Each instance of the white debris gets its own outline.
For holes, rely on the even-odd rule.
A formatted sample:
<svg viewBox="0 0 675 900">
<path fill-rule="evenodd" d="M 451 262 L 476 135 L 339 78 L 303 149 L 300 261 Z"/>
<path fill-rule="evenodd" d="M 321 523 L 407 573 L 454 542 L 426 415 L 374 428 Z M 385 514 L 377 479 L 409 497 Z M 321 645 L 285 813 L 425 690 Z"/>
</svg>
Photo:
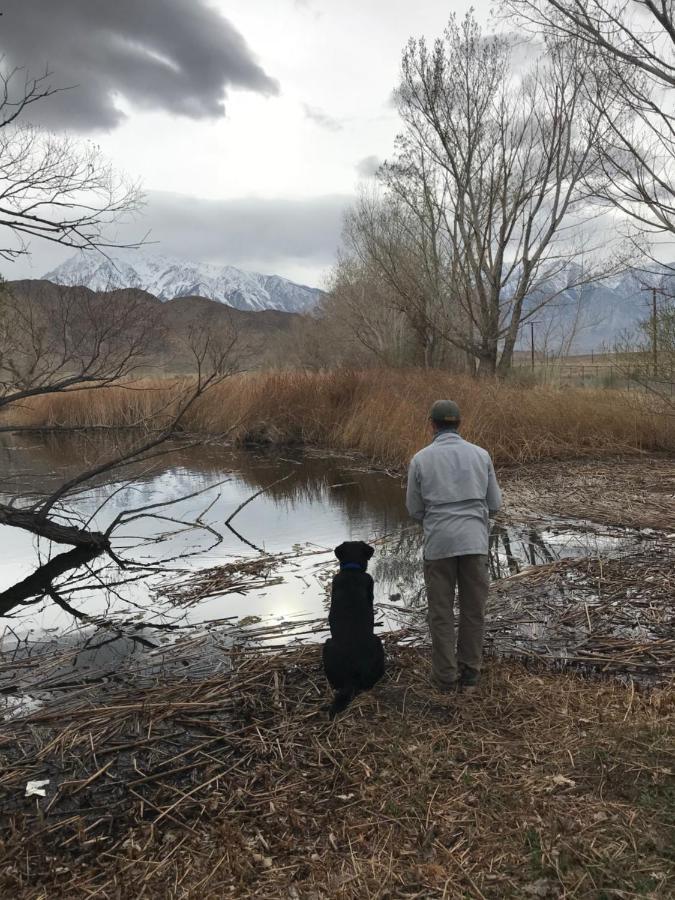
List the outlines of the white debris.
<svg viewBox="0 0 675 900">
<path fill-rule="evenodd" d="M 25 797 L 37 796 L 44 797 L 46 796 L 45 786 L 49 784 L 49 778 L 44 780 L 39 780 L 27 782 L 25 793 Z"/>
</svg>

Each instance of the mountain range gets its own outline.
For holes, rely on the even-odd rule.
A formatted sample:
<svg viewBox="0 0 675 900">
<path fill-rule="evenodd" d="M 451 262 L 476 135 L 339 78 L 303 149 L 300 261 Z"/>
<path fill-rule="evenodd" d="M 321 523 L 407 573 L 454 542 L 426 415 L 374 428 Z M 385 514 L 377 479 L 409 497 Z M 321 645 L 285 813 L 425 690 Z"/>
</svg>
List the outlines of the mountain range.
<svg viewBox="0 0 675 900">
<path fill-rule="evenodd" d="M 553 293 L 558 294 L 550 303 L 537 311 L 532 318 L 536 348 L 556 353 L 562 347 L 569 353 L 587 353 L 591 351 L 610 351 L 627 336 L 634 337 L 638 323 L 648 320 L 651 313 L 651 287 L 656 288 L 659 305 L 664 297 L 675 298 L 675 264 L 655 266 L 651 272 L 628 268 L 612 276 L 581 285 L 580 267 L 572 262 L 565 269 L 525 300 L 525 308 L 534 306 Z M 519 349 L 530 348 L 530 330 L 527 320 L 520 332 Z"/>
<path fill-rule="evenodd" d="M 248 311 L 273 310 L 296 313 L 311 311 L 323 295 L 321 290 L 296 283 L 276 275 L 265 275 L 244 271 L 233 266 L 221 266 L 187 261 L 179 258 L 143 250 L 118 251 L 107 257 L 100 254 L 79 252 L 43 276 L 43 280 L 70 286 L 82 286 L 98 291 L 134 288 L 143 290 L 164 301 L 187 296 L 199 296 L 220 302 L 236 309 Z"/>
<path fill-rule="evenodd" d="M 310 312 L 325 295 L 320 289 L 301 285 L 276 275 L 264 275 L 244 271 L 233 266 L 219 266 L 192 262 L 146 250 L 126 250 L 107 257 L 94 253 L 79 253 L 44 275 L 44 280 L 70 286 L 83 286 L 97 292 L 132 288 L 145 291 L 164 302 L 184 298 L 205 298 L 235 309 L 250 312 L 269 310 L 300 314 Z M 661 292 L 675 297 L 675 265 L 662 266 L 649 273 L 630 268 L 614 276 L 578 287 L 579 267 L 571 262 L 551 283 L 529 298 L 530 305 L 536 305 L 544 294 L 558 293 L 556 299 L 533 316 L 536 348 L 555 352 L 563 345 L 566 352 L 579 353 L 612 348 L 621 335 L 635 332 L 637 323 L 649 318 L 651 297 L 647 288 L 654 286 Z M 525 322 L 518 346 L 522 349 L 529 348 L 531 330 Z"/>
<path fill-rule="evenodd" d="M 301 317 L 297 314 L 274 309 L 242 310 L 217 301 L 198 296 L 185 296 L 163 301 L 139 288 L 122 288 L 99 293 L 82 286 L 60 285 L 48 280 L 18 280 L 3 283 L 7 290 L 22 304 L 33 311 L 24 321 L 39 322 L 41 339 L 44 345 L 61 348 L 64 335 L 72 342 L 72 335 L 61 328 L 61 318 L 53 312 L 63 307 L 70 310 L 73 321 L 87 320 L 89 305 L 102 297 L 111 305 L 130 303 L 140 314 L 143 322 L 152 323 L 152 333 L 148 335 L 145 357 L 140 369 L 154 375 L 158 368 L 178 374 L 193 372 L 195 361 L 190 346 L 192 329 L 229 338 L 236 336 L 236 345 L 232 354 L 249 365 L 272 366 L 289 357 L 295 344 L 294 329 Z"/>
</svg>

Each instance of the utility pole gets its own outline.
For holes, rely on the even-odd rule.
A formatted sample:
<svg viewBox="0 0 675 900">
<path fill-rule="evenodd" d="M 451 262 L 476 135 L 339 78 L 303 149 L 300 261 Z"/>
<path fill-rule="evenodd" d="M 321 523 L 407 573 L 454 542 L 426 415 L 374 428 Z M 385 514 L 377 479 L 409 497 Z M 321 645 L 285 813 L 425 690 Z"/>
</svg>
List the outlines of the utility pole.
<svg viewBox="0 0 675 900">
<path fill-rule="evenodd" d="M 531 333 L 531 368 L 533 372 L 535 368 L 535 355 L 534 332 L 534 325 L 537 324 L 535 321 L 530 320 L 529 324 Z"/>
<path fill-rule="evenodd" d="M 657 339 L 657 311 L 656 288 L 652 286 L 652 343 L 653 365 L 653 375 L 656 379 L 658 372 L 658 362 Z"/>
<path fill-rule="evenodd" d="M 650 323 L 651 339 L 650 341 L 651 345 L 652 367 L 653 377 L 656 378 L 658 374 L 658 326 L 657 303 L 657 294 L 658 290 L 656 286 L 645 286 L 640 290 L 647 291 L 651 291 L 652 297 Z"/>
<path fill-rule="evenodd" d="M 527 320 L 525 323 L 521 322 L 521 327 L 529 324 L 530 330 L 530 345 L 531 367 L 533 372 L 535 368 L 535 354 L 534 331 L 534 325 L 539 324 L 539 320 Z"/>
</svg>

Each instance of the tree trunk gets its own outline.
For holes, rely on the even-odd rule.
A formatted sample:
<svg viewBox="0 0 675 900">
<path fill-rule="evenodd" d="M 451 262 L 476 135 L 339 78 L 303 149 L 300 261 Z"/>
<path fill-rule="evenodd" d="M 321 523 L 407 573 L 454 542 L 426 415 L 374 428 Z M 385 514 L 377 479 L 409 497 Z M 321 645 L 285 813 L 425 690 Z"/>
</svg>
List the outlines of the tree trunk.
<svg viewBox="0 0 675 900">
<path fill-rule="evenodd" d="M 495 347 L 494 352 L 490 350 L 480 355 L 478 365 L 477 374 L 479 378 L 491 378 L 495 376 L 497 368 L 497 353 Z"/>
<path fill-rule="evenodd" d="M 490 336 L 483 338 L 476 353 L 478 361 L 477 376 L 480 378 L 493 378 L 497 371 L 498 349 L 497 339 Z"/>
<path fill-rule="evenodd" d="M 502 352 L 497 369 L 497 373 L 501 379 L 507 376 L 511 370 L 513 361 L 513 355 L 515 347 L 515 340 L 512 340 L 507 336 Z"/>
<path fill-rule="evenodd" d="M 424 368 L 428 370 L 435 367 L 435 340 L 433 330 L 429 327 L 426 328 L 424 336 Z"/>
<path fill-rule="evenodd" d="M 525 294 L 521 293 L 513 298 L 513 307 L 508 330 L 505 337 L 504 344 L 498 367 L 498 374 L 501 379 L 507 376 L 512 368 L 514 350 L 518 335 L 522 322 L 522 311 Z"/>
<path fill-rule="evenodd" d="M 75 547 L 95 549 L 101 551 L 109 548 L 109 540 L 103 533 L 88 531 L 71 526 L 61 524 L 32 511 L 18 509 L 11 506 L 0 504 L 0 525 L 6 525 L 20 528 L 38 536 L 54 542 L 71 545 Z"/>
</svg>

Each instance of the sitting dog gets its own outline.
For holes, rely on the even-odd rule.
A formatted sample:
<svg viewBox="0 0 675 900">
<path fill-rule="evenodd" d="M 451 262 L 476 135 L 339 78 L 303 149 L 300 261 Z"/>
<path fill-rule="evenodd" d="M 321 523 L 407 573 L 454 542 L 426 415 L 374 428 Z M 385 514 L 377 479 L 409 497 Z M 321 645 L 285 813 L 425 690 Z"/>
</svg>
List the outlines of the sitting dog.
<svg viewBox="0 0 675 900">
<path fill-rule="evenodd" d="M 367 572 L 367 565 L 374 552 L 374 548 L 362 541 L 341 543 L 334 551 L 340 563 L 340 572 L 333 577 L 329 618 L 331 638 L 326 641 L 323 648 L 323 663 L 326 676 L 336 693 L 328 713 L 332 718 L 345 709 L 357 693 L 371 688 L 384 675 L 384 653 L 381 639 L 374 634 L 373 579 Z"/>
</svg>

